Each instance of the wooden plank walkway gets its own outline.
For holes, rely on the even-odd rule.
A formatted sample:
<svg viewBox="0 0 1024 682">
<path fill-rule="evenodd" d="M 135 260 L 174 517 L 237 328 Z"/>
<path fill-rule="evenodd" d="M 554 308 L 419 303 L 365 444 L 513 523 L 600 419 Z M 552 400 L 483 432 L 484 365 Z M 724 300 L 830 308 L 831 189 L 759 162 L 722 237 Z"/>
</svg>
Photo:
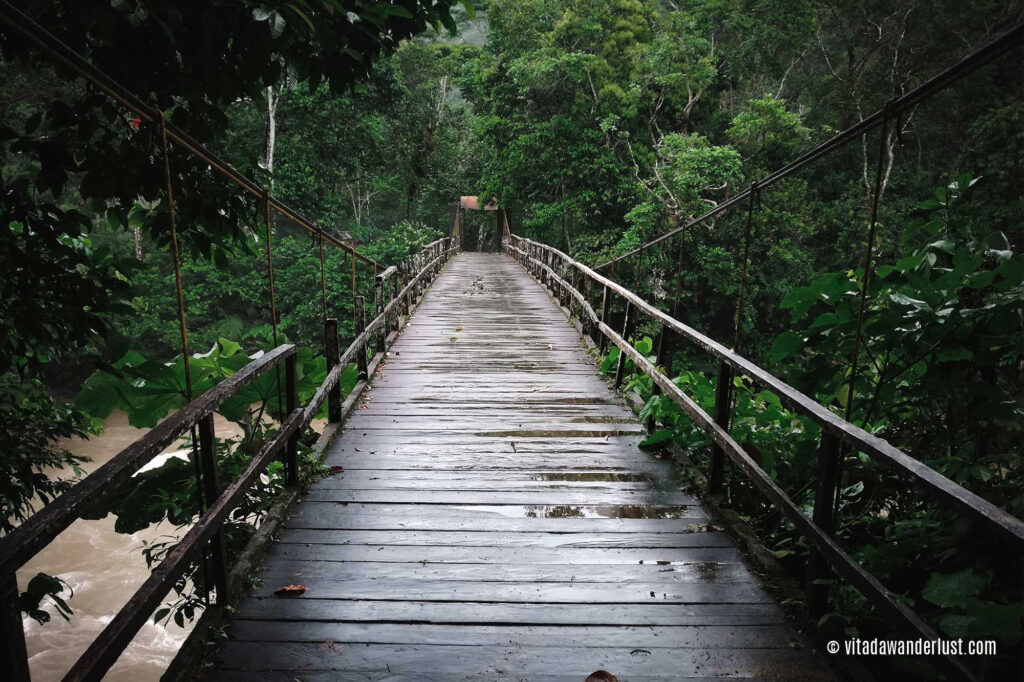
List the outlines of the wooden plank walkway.
<svg viewBox="0 0 1024 682">
<path fill-rule="evenodd" d="M 680 491 L 670 466 L 637 449 L 643 428 L 598 373 L 579 336 L 547 294 L 517 263 L 501 254 L 462 253 L 441 274 L 397 342 L 370 392 L 328 454 L 327 465 L 343 465 L 345 472 L 316 483 L 295 510 L 260 575 L 261 584 L 240 605 L 208 678 L 219 680 L 582 680 L 602 668 L 624 681 L 728 677 L 798 680 L 831 679 L 821 662 L 786 625 L 781 611 L 743 564 L 730 538 L 712 530 L 696 499 Z M 309 590 L 297 599 L 272 596 L 276 587 L 304 583 Z"/>
</svg>

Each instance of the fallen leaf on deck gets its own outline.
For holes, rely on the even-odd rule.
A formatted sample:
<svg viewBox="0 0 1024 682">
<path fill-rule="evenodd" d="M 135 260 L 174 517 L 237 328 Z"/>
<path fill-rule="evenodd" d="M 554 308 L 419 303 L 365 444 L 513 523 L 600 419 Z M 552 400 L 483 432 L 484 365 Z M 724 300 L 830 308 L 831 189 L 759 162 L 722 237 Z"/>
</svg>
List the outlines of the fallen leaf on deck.
<svg viewBox="0 0 1024 682">
<path fill-rule="evenodd" d="M 304 585 L 289 585 L 283 586 L 274 591 L 274 596 L 300 596 L 306 591 L 307 587 Z"/>
<path fill-rule="evenodd" d="M 618 682 L 618 678 L 614 675 L 604 670 L 598 670 L 591 674 L 586 678 L 585 682 Z"/>
<path fill-rule="evenodd" d="M 337 465 L 329 467 L 329 473 L 333 475 L 338 474 L 344 472 L 344 466 Z"/>
</svg>

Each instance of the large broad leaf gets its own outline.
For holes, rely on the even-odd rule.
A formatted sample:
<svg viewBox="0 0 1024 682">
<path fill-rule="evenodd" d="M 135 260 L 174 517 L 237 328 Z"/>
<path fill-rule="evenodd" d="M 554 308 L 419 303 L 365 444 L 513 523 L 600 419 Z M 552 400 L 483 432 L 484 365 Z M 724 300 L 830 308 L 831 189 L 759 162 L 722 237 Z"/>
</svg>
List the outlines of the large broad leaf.
<svg viewBox="0 0 1024 682">
<path fill-rule="evenodd" d="M 769 351 L 769 358 L 773 363 L 777 363 L 793 353 L 802 349 L 804 345 L 804 340 L 801 333 L 791 330 L 782 333 L 776 337 Z"/>
<path fill-rule="evenodd" d="M 922 591 L 922 596 L 927 600 L 932 603 L 945 608 L 964 608 L 970 598 L 977 596 L 991 580 L 989 576 L 974 573 L 971 569 L 949 574 L 933 573 Z"/>
<path fill-rule="evenodd" d="M 664 445 L 671 441 L 673 437 L 673 431 L 669 429 L 663 429 L 654 432 L 653 434 L 638 444 L 642 448 L 655 447 L 660 445 Z"/>
<path fill-rule="evenodd" d="M 86 380 L 74 401 L 74 407 L 96 418 L 105 419 L 113 410 L 118 409 L 127 410 L 131 408 L 124 381 L 118 377 L 102 371 L 96 371 Z"/>
<path fill-rule="evenodd" d="M 645 337 L 635 342 L 634 346 L 642 355 L 646 356 L 651 354 L 653 347 L 653 340 L 649 337 Z"/>
</svg>

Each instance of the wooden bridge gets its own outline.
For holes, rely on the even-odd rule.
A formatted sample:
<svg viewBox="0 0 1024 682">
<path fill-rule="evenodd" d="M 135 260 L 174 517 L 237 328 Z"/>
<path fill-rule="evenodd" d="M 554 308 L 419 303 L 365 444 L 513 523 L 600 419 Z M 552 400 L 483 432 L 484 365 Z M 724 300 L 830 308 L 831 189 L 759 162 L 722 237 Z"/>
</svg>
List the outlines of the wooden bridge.
<svg viewBox="0 0 1024 682">
<path fill-rule="evenodd" d="M 339 439 L 329 449 L 326 463 L 345 471 L 316 483 L 295 510 L 259 577 L 260 585 L 240 605 L 208 679 L 354 679 L 579 680 L 602 668 L 624 679 L 671 679 L 728 676 L 786 679 L 827 679 L 823 666 L 784 622 L 782 612 L 744 565 L 730 537 L 713 528 L 695 498 L 682 492 L 671 466 L 638 449 L 644 428 L 599 373 L 580 336 L 545 290 L 508 256 L 463 252 L 442 273 L 396 343 Z M 291 583 L 308 587 L 302 597 L 276 598 L 273 591 Z"/>
<path fill-rule="evenodd" d="M 86 511 L 188 433 L 192 433 L 200 511 L 195 522 L 66 675 L 66 680 L 100 680 L 179 580 L 202 559 L 200 591 L 215 595 L 202 620 L 233 614 L 228 637 L 206 660 L 208 680 L 581 680 L 601 668 L 625 680 L 736 677 L 795 680 L 830 678 L 821 656 L 786 625 L 779 607 L 744 565 L 732 540 L 714 526 L 694 498 L 680 490 L 669 463 L 639 450 L 638 443 L 655 423 L 641 424 L 621 401 L 618 390 L 628 374 L 642 375 L 711 438 L 708 492 L 720 491 L 726 475 L 740 476 L 800 533 L 810 551 L 806 579 L 808 612 L 821 615 L 828 595 L 822 579 L 850 584 L 905 639 L 936 640 L 932 627 L 835 542 L 837 480 L 844 456 L 867 456 L 985 535 L 986 550 L 1021 565 L 1024 523 L 818 403 L 770 373 L 598 272 L 684 233 L 690 226 L 748 201 L 748 229 L 759 191 L 877 128 L 881 129 L 929 97 L 1024 42 L 1021 25 L 691 221 L 594 270 L 550 246 L 512 235 L 500 210 L 502 254 L 459 253 L 459 229 L 387 269 L 286 205 L 164 118 L 163 111 L 129 91 L 9 4 L 1 3 L 0 19 L 148 126 L 168 183 L 163 209 L 168 217 L 185 368 L 190 357 L 174 213 L 171 143 L 226 178 L 263 207 L 272 324 L 276 335 L 271 212 L 313 233 L 319 244 L 328 374 L 307 405 L 298 403 L 296 346 L 281 344 L 194 399 L 186 380 L 189 403 L 0 540 L 0 670 L 17 682 L 29 679 L 16 571 Z M 326 453 L 334 473 L 313 486 L 288 519 L 254 590 L 233 609 L 243 576 L 228 571 L 222 525 L 273 459 L 284 460 L 286 489 L 280 508 L 299 494 L 298 439 L 326 402 L 330 433 L 345 428 Z M 813 511 L 807 514 L 730 435 L 731 387 L 738 374 L 820 429 Z M 221 486 L 213 416 L 224 401 L 271 369 L 282 375 L 286 407 L 276 429 L 235 479 Z M 638 320 L 659 330 L 659 342 L 686 343 L 718 365 L 714 413 L 708 413 L 632 342 Z M 351 253 L 355 338 L 340 353 L 337 321 L 328 317 L 324 243 Z M 931 657 L 948 679 L 977 679 L 985 666 L 952 655 Z M 587 345 L 618 350 L 613 384 L 601 379 Z M 869 224 L 861 303 L 866 295 L 880 192 L 880 164 Z M 373 271 L 374 299 L 369 306 L 356 285 L 357 263 Z M 341 375 L 355 363 L 361 379 L 347 396 L 341 395 Z M 305 585 L 294 597 L 273 594 L 285 585 Z"/>
</svg>

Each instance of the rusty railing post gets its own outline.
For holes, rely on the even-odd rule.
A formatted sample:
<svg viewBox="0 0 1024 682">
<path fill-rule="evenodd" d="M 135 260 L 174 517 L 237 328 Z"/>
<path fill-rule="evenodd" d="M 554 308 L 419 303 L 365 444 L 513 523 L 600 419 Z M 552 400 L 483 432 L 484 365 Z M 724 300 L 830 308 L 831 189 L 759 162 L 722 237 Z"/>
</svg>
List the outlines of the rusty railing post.
<svg viewBox="0 0 1024 682">
<path fill-rule="evenodd" d="M 285 359 L 286 406 L 287 416 L 291 414 L 298 406 L 297 385 L 298 380 L 297 373 L 297 355 L 293 353 Z M 299 434 L 297 430 L 292 436 L 288 438 L 285 450 L 285 463 L 286 485 L 294 488 L 298 485 L 298 440 Z M 286 415 L 283 419 L 287 419 Z"/>
<path fill-rule="evenodd" d="M 624 377 L 624 373 L 626 354 L 620 347 L 615 374 L 615 387 L 619 388 Z M 631 319 L 631 302 L 627 299 L 623 322 L 622 331 L 622 337 L 626 344 L 630 343 L 629 339 Z"/>
<path fill-rule="evenodd" d="M 202 470 L 202 491 L 206 508 L 213 506 L 220 494 L 220 489 L 213 415 L 209 414 L 198 423 L 199 442 L 199 453 Z M 229 587 L 226 554 L 222 526 L 209 540 L 210 561 L 205 563 L 212 575 L 213 585 L 216 589 L 216 603 L 222 606 L 227 604 Z M 206 586 L 207 590 L 210 586 L 209 581 Z"/>
<path fill-rule="evenodd" d="M 610 299 L 609 292 L 609 288 L 606 283 L 603 287 L 599 322 L 607 324 Z M 607 338 L 603 333 L 599 333 L 599 353 L 603 355 L 607 345 Z"/>
<path fill-rule="evenodd" d="M 374 294 L 375 316 L 379 316 L 383 312 L 385 307 L 384 294 L 384 284 L 380 274 L 374 278 Z M 385 351 L 387 333 L 390 328 L 386 314 L 383 319 L 377 335 L 376 351 L 382 353 Z"/>
<path fill-rule="evenodd" d="M 653 432 L 658 424 L 652 414 L 645 419 L 644 423 L 645 429 L 649 432 Z M 652 376 L 651 389 L 651 396 L 652 398 L 660 394 L 661 390 L 660 386 L 656 383 Z M 665 332 L 665 326 L 662 324 L 659 339 L 664 337 Z M 656 364 L 660 359 L 660 357 L 655 356 Z M 657 372 L 657 363 L 654 370 Z"/>
<path fill-rule="evenodd" d="M 354 302 L 354 317 L 355 333 L 357 338 L 365 332 L 365 301 L 363 296 L 356 296 Z M 360 379 L 365 381 L 368 377 L 368 373 L 366 351 L 368 344 L 366 339 L 359 345 L 357 351 L 357 365 Z"/>
<path fill-rule="evenodd" d="M 838 473 L 840 442 L 836 435 L 822 430 L 819 446 L 817 482 L 812 520 L 830 536 L 834 534 L 835 526 L 835 511 L 834 504 L 838 479 Z M 826 612 L 828 592 L 827 586 L 818 582 L 828 577 L 830 571 L 828 563 L 821 554 L 812 548 L 808 557 L 806 593 L 809 615 L 816 620 Z"/>
<path fill-rule="evenodd" d="M 340 362 L 337 318 L 328 318 L 325 323 L 325 354 L 328 374 Z M 328 392 L 328 423 L 337 423 L 341 422 L 342 402 L 342 394 L 340 381 Z"/>
<path fill-rule="evenodd" d="M 715 422 L 728 432 L 730 417 L 732 389 L 732 367 L 722 360 L 719 364 L 716 385 L 714 415 Z M 724 473 L 724 452 L 721 447 L 713 442 L 711 453 L 709 480 L 709 491 L 713 494 L 719 494 L 722 489 Z"/>
<path fill-rule="evenodd" d="M 396 299 L 399 288 L 398 283 L 399 273 L 396 271 L 389 279 L 387 285 L 389 291 L 388 300 L 389 304 Z M 399 305 L 397 312 L 388 318 L 389 325 L 388 332 L 399 330 L 399 319 L 401 312 Z"/>
</svg>

